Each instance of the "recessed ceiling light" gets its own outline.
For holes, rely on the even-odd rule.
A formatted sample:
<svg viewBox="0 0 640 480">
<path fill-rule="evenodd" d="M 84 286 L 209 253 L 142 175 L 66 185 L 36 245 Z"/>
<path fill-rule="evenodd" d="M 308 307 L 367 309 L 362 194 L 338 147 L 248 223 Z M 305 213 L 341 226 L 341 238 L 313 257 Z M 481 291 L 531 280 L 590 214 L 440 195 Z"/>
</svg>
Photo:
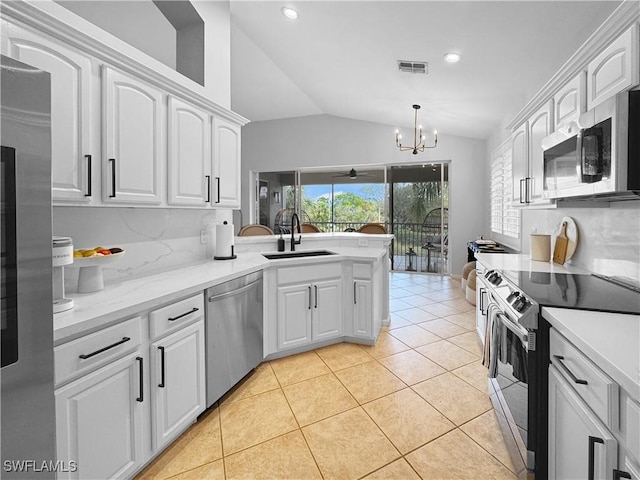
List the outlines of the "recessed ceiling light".
<svg viewBox="0 0 640 480">
<path fill-rule="evenodd" d="M 460 61 L 462 57 L 463 56 L 459 53 L 455 52 L 449 52 L 444 55 L 444 58 L 446 62 L 451 63 L 456 63 Z"/>
<path fill-rule="evenodd" d="M 290 7 L 282 7 L 282 12 L 284 16 L 290 19 L 297 19 L 298 17 L 298 12 L 294 9 Z"/>
</svg>

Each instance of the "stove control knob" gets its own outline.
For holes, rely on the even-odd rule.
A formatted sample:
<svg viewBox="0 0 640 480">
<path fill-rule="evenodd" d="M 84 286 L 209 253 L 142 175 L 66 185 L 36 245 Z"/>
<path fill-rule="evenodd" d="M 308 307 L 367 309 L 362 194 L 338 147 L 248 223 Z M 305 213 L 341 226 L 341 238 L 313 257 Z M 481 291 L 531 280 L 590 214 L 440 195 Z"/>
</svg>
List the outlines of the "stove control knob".
<svg viewBox="0 0 640 480">
<path fill-rule="evenodd" d="M 508 295 L 507 300 L 507 302 L 511 302 L 517 298 L 519 297 L 520 293 L 517 291 L 513 291 Z"/>
<path fill-rule="evenodd" d="M 516 308 L 515 304 L 514 307 L 519 313 L 523 313 L 531 304 L 529 301 L 521 297 L 520 298 L 521 302 L 520 303 Z"/>
<path fill-rule="evenodd" d="M 501 284 L 503 280 L 499 275 L 497 275 L 493 283 L 497 286 Z"/>
</svg>

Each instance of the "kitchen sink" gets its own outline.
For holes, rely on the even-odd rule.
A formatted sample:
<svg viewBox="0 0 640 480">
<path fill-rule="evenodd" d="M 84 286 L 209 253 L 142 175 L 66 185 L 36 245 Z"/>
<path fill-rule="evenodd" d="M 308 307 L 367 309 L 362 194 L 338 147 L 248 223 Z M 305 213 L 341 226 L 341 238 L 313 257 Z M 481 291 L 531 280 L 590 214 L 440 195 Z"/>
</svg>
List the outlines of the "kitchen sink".
<svg viewBox="0 0 640 480">
<path fill-rule="evenodd" d="M 310 257 L 330 255 L 335 255 L 336 253 L 331 251 L 323 250 L 316 250 L 312 251 L 303 251 L 278 253 L 268 254 L 263 254 L 264 257 L 271 260 L 297 258 Z"/>
</svg>

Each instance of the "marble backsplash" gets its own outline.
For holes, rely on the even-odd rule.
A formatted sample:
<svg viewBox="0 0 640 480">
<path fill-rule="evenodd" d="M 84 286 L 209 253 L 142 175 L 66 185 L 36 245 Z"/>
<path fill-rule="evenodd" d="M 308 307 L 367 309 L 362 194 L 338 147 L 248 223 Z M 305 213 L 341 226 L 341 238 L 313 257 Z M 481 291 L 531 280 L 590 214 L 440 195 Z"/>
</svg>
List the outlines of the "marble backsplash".
<svg viewBox="0 0 640 480">
<path fill-rule="evenodd" d="M 575 254 L 570 261 L 572 265 L 600 274 L 622 276 L 640 281 L 640 201 L 627 201 L 607 204 L 606 208 L 589 207 L 571 208 L 561 208 L 549 210 L 524 210 L 522 216 L 522 253 L 530 253 L 530 234 L 535 227 L 539 234 L 554 234 L 562 220 L 566 216 L 573 218 L 578 229 L 578 243 Z"/>
<path fill-rule="evenodd" d="M 201 230 L 215 230 L 215 224 L 225 221 L 232 222 L 232 212 L 228 210 L 208 210 L 160 208 L 80 207 L 55 206 L 53 210 L 53 235 L 68 236 L 73 239 L 74 249 L 93 248 L 98 246 L 123 248 L 126 254 L 102 269 L 105 285 L 154 274 L 174 268 L 199 262 L 207 258 L 212 258 L 215 245 L 214 235 L 208 235 L 205 245 L 201 243 Z M 72 265 L 65 268 L 65 287 L 67 292 L 76 292 L 79 268 Z"/>
</svg>

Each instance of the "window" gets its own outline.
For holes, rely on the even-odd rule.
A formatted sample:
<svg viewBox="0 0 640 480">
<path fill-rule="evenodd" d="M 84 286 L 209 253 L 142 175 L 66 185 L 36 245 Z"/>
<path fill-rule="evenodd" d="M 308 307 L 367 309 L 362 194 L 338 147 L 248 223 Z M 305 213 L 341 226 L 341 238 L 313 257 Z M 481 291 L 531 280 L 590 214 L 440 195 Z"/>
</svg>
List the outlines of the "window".
<svg viewBox="0 0 640 480">
<path fill-rule="evenodd" d="M 491 164 L 491 181 L 490 185 L 491 199 L 491 231 L 503 235 L 514 238 L 519 238 L 520 226 L 520 210 L 516 209 L 511 206 L 512 202 L 512 173 L 511 152 L 504 144 L 493 153 Z"/>
</svg>

